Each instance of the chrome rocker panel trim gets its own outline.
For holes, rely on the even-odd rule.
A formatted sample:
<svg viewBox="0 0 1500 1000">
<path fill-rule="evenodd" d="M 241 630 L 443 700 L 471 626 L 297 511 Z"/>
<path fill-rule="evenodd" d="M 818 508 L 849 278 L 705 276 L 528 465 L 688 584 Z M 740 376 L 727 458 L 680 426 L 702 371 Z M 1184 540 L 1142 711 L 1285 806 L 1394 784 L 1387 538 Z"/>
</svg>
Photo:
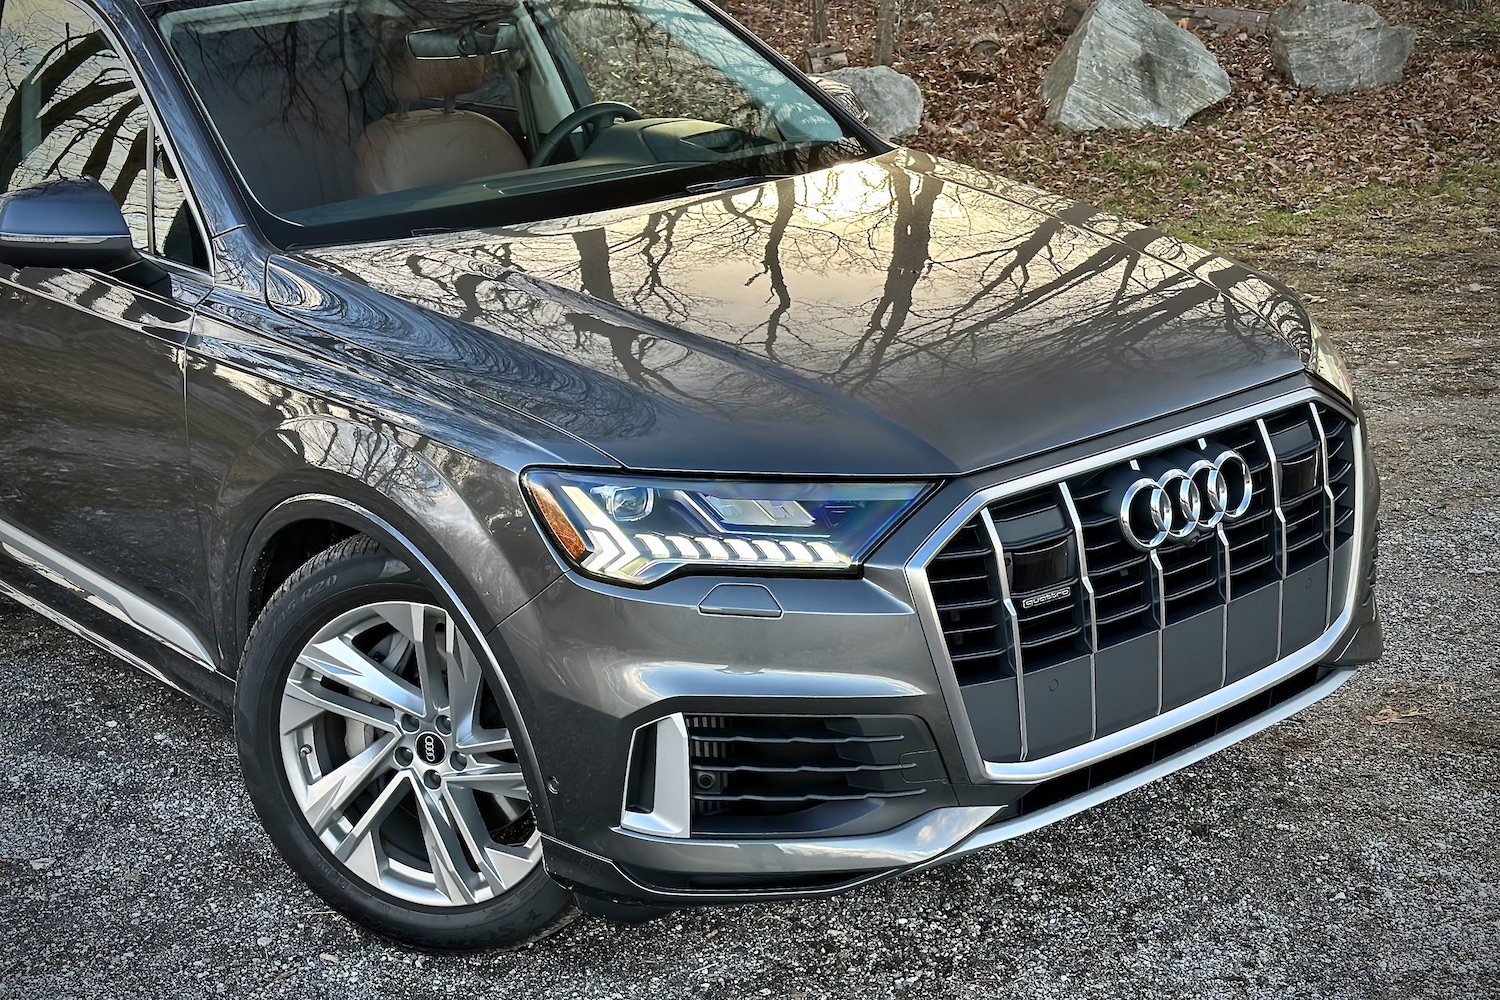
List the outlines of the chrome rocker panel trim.
<svg viewBox="0 0 1500 1000">
<path fill-rule="evenodd" d="M 190 696 L 183 688 L 155 666 L 53 608 L 0 579 L 0 594 L 53 622 L 70 632 L 145 673 L 185 696 Z"/>
<path fill-rule="evenodd" d="M 988 505 L 1007 496 L 1059 482 L 1157 450 L 1296 406 L 1318 402 L 1344 411 L 1352 423 L 1355 459 L 1355 520 L 1353 528 L 1351 566 L 1359 566 L 1363 554 L 1365 478 L 1363 427 L 1346 404 L 1311 386 L 1169 432 L 975 492 L 926 539 L 904 567 L 954 725 L 972 779 L 978 783 L 1037 783 L 1078 770 L 1168 735 L 1268 689 L 1309 666 L 1329 657 L 1353 620 L 1358 596 L 1359 574 L 1351 571 L 1341 612 L 1313 644 L 1215 692 L 1113 734 L 1037 760 L 1000 763 L 983 760 L 947 650 L 925 568 L 958 529 Z"/>
<path fill-rule="evenodd" d="M 5 520 L 0 519 L 0 552 L 50 582 L 78 594 L 94 605 L 207 670 L 216 672 L 215 657 L 188 626 L 150 602 L 110 580 L 105 576 Z M 36 604 L 21 597 L 22 603 Z M 115 652 L 114 644 L 105 647 Z M 120 654 L 134 663 L 134 658 Z M 48 617 L 60 618 L 56 612 Z M 150 670 L 154 677 L 159 672 Z"/>
</svg>

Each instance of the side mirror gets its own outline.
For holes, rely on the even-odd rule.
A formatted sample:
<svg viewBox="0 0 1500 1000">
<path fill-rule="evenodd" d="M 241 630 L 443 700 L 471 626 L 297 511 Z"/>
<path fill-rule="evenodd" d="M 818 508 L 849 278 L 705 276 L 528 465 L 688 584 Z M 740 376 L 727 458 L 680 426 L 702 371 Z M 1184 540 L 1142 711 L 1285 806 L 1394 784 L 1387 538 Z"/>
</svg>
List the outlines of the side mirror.
<svg viewBox="0 0 1500 1000">
<path fill-rule="evenodd" d="M 112 195 L 96 179 L 73 179 L 48 182 L 0 196 L 0 263 L 24 267 L 114 270 L 139 260 L 127 223 Z"/>
<path fill-rule="evenodd" d="M 869 126 L 871 119 L 871 113 L 855 90 L 846 84 L 827 76 L 813 74 L 808 77 L 818 88 L 836 104 L 862 125 Z"/>
</svg>

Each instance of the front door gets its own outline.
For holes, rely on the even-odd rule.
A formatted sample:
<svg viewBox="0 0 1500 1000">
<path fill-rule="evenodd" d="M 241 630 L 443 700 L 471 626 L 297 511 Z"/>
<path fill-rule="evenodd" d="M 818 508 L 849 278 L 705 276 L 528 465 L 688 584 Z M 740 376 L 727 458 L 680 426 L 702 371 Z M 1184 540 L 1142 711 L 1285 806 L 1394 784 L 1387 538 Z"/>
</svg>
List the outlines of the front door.
<svg viewBox="0 0 1500 1000">
<path fill-rule="evenodd" d="M 65 0 L 4 0 L 0 15 L 0 48 L 8 60 L 0 84 L 0 193 L 60 177 L 95 177 L 118 198 L 142 253 L 164 269 L 142 287 L 140 277 L 61 269 L 0 267 L 0 523 L 1 575 L 14 579 L 18 568 L 43 586 L 63 587 L 109 613 L 112 621 L 160 639 L 192 658 L 212 662 L 202 538 L 192 500 L 185 425 L 183 351 L 193 323 L 193 307 L 209 291 L 208 275 L 166 259 L 164 248 L 187 220 L 180 189 L 158 166 L 156 140 L 132 77 L 91 14 Z"/>
</svg>

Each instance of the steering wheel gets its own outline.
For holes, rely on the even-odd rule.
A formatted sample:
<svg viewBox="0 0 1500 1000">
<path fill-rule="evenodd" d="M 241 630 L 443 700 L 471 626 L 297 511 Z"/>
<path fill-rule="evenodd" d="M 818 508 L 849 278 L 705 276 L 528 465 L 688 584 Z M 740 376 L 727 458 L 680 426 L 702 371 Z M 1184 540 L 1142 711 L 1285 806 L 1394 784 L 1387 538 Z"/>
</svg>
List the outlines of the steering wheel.
<svg viewBox="0 0 1500 1000">
<path fill-rule="evenodd" d="M 642 119 L 645 115 L 629 105 L 616 102 L 597 102 L 577 109 L 566 116 L 551 129 L 538 145 L 529 162 L 531 169 L 549 164 L 566 138 L 579 127 L 599 122 L 612 122 L 616 120 L 634 121 Z"/>
</svg>

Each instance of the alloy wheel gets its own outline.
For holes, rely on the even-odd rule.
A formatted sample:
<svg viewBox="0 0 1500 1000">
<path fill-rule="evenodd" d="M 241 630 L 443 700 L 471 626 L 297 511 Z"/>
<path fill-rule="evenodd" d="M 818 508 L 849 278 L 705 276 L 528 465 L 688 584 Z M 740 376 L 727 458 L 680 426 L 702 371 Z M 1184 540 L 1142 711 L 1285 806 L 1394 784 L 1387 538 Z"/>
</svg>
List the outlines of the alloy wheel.
<svg viewBox="0 0 1500 1000">
<path fill-rule="evenodd" d="M 319 630 L 300 652 L 287 677 L 279 706 L 281 759 L 294 798 L 314 835 L 348 870 L 380 890 L 407 902 L 440 907 L 466 906 L 491 900 L 517 885 L 541 860 L 540 837 L 515 749 L 484 667 L 446 611 L 434 605 L 402 601 L 368 604 L 341 615 Z"/>
</svg>

